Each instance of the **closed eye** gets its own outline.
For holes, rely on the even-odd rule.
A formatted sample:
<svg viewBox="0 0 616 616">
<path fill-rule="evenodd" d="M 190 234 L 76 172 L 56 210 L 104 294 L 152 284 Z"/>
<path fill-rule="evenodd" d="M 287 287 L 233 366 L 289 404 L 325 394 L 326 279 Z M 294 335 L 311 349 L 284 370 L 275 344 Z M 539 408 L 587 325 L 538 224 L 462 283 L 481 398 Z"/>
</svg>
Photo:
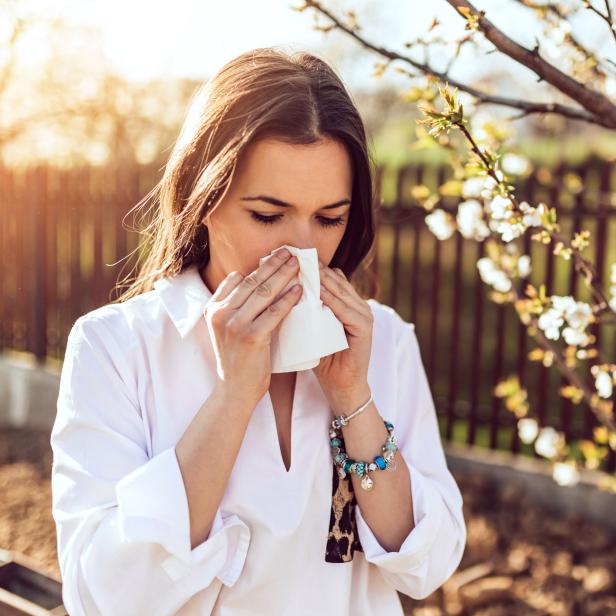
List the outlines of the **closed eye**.
<svg viewBox="0 0 616 616">
<path fill-rule="evenodd" d="M 260 223 L 268 225 L 274 224 L 278 219 L 283 217 L 283 215 L 272 215 L 268 216 L 260 214 L 254 211 L 250 211 L 251 216 Z M 335 227 L 344 224 L 344 217 L 337 217 L 333 218 L 320 216 L 319 219 L 320 224 L 324 227 Z"/>
</svg>

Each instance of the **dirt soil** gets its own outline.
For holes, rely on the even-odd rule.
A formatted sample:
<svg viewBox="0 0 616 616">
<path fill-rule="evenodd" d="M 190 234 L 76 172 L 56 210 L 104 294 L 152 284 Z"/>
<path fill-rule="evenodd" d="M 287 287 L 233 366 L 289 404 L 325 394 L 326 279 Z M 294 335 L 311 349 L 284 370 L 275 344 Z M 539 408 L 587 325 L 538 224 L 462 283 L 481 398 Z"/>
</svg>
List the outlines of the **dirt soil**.
<svg viewBox="0 0 616 616">
<path fill-rule="evenodd" d="M 463 494 L 468 536 L 467 545 L 460 567 L 446 583 L 426 599 L 418 601 L 400 594 L 406 614 L 417 616 L 465 615 L 484 616 L 561 615 L 599 616 L 616 615 L 616 537 L 601 527 L 573 516 L 561 519 L 530 502 L 516 485 L 496 486 L 485 476 L 455 474 Z M 55 529 L 51 513 L 50 475 L 52 458 L 47 431 L 0 428 L 0 547 L 23 554 L 43 572 L 59 576 Z"/>
</svg>

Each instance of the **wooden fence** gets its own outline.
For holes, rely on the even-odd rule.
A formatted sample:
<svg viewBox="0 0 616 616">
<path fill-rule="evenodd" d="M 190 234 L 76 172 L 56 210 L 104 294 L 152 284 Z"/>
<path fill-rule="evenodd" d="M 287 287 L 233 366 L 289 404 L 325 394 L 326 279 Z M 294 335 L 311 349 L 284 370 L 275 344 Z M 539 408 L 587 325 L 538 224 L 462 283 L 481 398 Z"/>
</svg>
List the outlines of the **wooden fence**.
<svg viewBox="0 0 616 616">
<path fill-rule="evenodd" d="M 515 372 L 529 392 L 531 411 L 541 422 L 562 429 L 570 439 L 591 437 L 596 421 L 587 406 L 574 406 L 557 393 L 563 382 L 558 373 L 528 359 L 528 352 L 536 346 L 520 323 L 512 307 L 494 304 L 488 297 L 489 290 L 477 275 L 476 260 L 485 254 L 483 244 L 463 239 L 458 232 L 445 242 L 435 238 L 424 222 L 425 211 L 411 197 L 411 187 L 420 183 L 434 189 L 448 177 L 449 169 L 410 166 L 397 170 L 378 169 L 377 179 L 383 201 L 378 211 L 378 232 L 374 265 L 380 289 L 376 299 L 396 308 L 405 319 L 414 322 L 445 439 L 534 454 L 532 448 L 519 442 L 513 416 L 492 393 L 493 386 L 504 376 Z M 29 352 L 42 361 L 47 357 L 62 358 L 69 330 L 78 316 L 112 300 L 111 290 L 121 277 L 131 270 L 134 260 L 125 256 L 138 249 L 138 234 L 125 228 L 132 221 L 124 216 L 154 185 L 161 171 L 154 167 L 113 167 L 64 170 L 36 167 L 20 171 L 0 169 L 0 349 Z M 557 209 L 564 234 L 584 228 L 591 232 L 591 245 L 585 255 L 597 265 L 600 281 L 609 289 L 609 266 L 616 261 L 616 215 L 614 171 L 607 162 L 591 159 L 577 168 L 564 167 L 536 172 L 517 186 L 517 196 L 533 204 L 543 201 Z M 524 251 L 532 257 L 533 273 L 518 285 L 520 293 L 527 282 L 546 285 L 548 294 L 569 295 L 589 301 L 590 293 L 570 263 L 552 254 L 552 246 L 531 242 L 528 233 L 523 240 Z M 616 338 L 612 327 L 604 326 L 592 328 L 603 353 L 614 361 Z M 459 198 L 447 198 L 444 208 L 454 212 Z M 616 468 L 614 452 L 610 453 L 609 468 Z"/>
</svg>

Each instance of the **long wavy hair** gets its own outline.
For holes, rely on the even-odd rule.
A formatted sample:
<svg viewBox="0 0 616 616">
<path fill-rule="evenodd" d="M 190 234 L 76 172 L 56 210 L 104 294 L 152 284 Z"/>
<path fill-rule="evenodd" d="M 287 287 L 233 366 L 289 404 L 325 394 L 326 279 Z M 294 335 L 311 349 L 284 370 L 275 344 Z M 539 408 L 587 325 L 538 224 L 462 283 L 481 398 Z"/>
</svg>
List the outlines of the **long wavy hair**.
<svg viewBox="0 0 616 616">
<path fill-rule="evenodd" d="M 156 279 L 176 275 L 195 263 L 201 270 L 209 261 L 208 229 L 203 222 L 222 199 L 230 186 L 239 158 L 250 143 L 260 138 L 271 138 L 290 144 L 310 144 L 329 137 L 344 145 L 352 163 L 353 181 L 350 212 L 347 228 L 329 267 L 340 268 L 363 296 L 373 296 L 377 284 L 369 266 L 375 233 L 374 162 L 369 154 L 364 125 L 357 109 L 339 77 L 325 61 L 307 52 L 289 54 L 274 47 L 252 49 L 229 61 L 211 78 L 198 88 L 191 100 L 189 110 L 159 182 L 136 206 L 137 211 L 152 199 L 151 221 L 144 230 L 134 278 L 124 285 L 127 289 L 113 303 L 121 302 L 152 289 Z"/>
</svg>

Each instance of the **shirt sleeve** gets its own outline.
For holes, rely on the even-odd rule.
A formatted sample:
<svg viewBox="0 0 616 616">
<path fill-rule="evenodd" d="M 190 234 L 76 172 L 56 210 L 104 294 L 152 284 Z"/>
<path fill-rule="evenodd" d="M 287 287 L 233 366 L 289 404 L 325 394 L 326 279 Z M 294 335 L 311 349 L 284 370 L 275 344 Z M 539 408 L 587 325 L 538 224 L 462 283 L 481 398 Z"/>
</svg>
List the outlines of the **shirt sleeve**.
<svg viewBox="0 0 616 616">
<path fill-rule="evenodd" d="M 147 453 L 145 428 L 134 390 L 129 384 L 127 357 L 102 319 L 85 315 L 77 320 L 70 331 L 61 374 L 57 410 L 50 441 L 53 453 L 52 476 L 52 514 L 56 525 L 58 558 L 61 571 L 63 603 L 71 616 L 122 615 L 148 614 L 161 616 L 175 614 L 194 594 L 211 587 L 213 597 L 222 583 L 232 587 L 241 573 L 250 543 L 250 529 L 241 519 L 218 509 L 208 537 L 193 549 L 191 545 L 188 501 L 175 447 L 170 447 L 151 457 Z"/>
<path fill-rule="evenodd" d="M 448 468 L 440 436 L 435 408 L 413 324 L 404 321 L 398 314 L 394 313 L 399 333 L 396 345 L 397 377 L 397 405 L 394 432 L 400 453 L 409 468 L 414 520 L 415 525 L 401 545 L 399 551 L 388 552 L 380 544 L 362 515 L 359 505 L 355 508 L 358 532 L 366 560 L 378 566 L 382 574 L 398 591 L 415 599 L 424 599 L 442 585 L 456 570 L 462 558 L 466 542 L 466 527 L 463 515 L 461 492 Z M 386 420 L 385 409 L 380 409 L 381 414 Z"/>
</svg>

